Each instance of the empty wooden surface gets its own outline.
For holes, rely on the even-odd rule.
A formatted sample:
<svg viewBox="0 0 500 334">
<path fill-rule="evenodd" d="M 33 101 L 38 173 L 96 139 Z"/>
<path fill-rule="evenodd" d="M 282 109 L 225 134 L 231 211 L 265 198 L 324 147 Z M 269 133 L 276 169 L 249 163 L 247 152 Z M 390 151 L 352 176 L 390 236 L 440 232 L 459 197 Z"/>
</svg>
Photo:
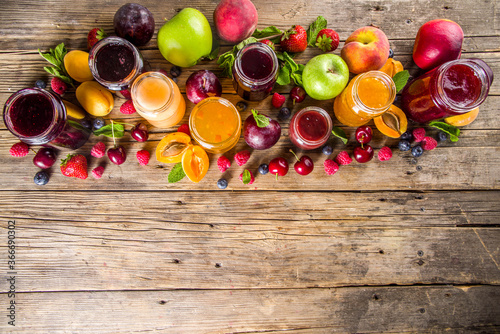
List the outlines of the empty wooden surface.
<svg viewBox="0 0 500 334">
<path fill-rule="evenodd" d="M 224 175 L 230 182 L 226 191 L 217 190 L 216 181 L 222 176 L 214 164 L 218 156 L 210 156 L 211 165 L 207 176 L 197 185 L 186 180 L 169 185 L 166 178 L 171 167 L 152 158 L 148 166 L 139 166 L 134 154 L 143 148 L 153 152 L 162 137 L 178 128 L 160 129 L 150 127 L 150 138 L 145 144 L 134 141 L 127 132 L 120 142 L 127 148 L 128 160 L 121 167 L 107 163 L 103 179 L 69 179 L 52 166 L 50 183 L 40 188 L 32 182 L 37 170 L 30 158 L 14 159 L 7 152 L 17 140 L 0 124 L 0 274 L 0 332 L 47 333 L 122 333 L 145 332 L 188 333 L 355 333 L 379 332 L 400 333 L 500 333 L 500 80 L 496 79 L 476 121 L 463 129 L 458 143 L 445 142 L 415 161 L 409 153 L 396 150 L 398 140 L 387 138 L 375 130 L 373 145 L 376 150 L 386 145 L 395 149 L 391 161 L 344 165 L 335 176 L 326 177 L 322 167 L 325 157 L 319 149 L 308 152 L 315 162 L 315 171 L 305 178 L 292 171 L 277 181 L 270 175 L 257 175 L 254 185 L 246 186 L 237 179 L 243 168 L 234 164 Z M 421 1 L 255 1 L 261 29 L 272 24 L 284 30 L 295 23 L 306 27 L 319 15 L 324 15 L 343 41 L 357 28 L 372 24 L 381 28 L 387 35 L 397 58 L 414 76 L 420 73 L 410 57 L 417 28 L 430 19 L 446 18 L 459 22 L 465 33 L 462 58 L 483 58 L 500 77 L 500 12 L 496 1 L 425 0 Z M 85 49 L 87 31 L 98 26 L 112 34 L 112 17 L 123 1 L 25 1 L 3 0 L 0 13 L 0 101 L 2 105 L 13 92 L 32 85 L 38 79 L 50 80 L 39 52 L 64 42 L 69 49 Z M 183 7 L 196 7 L 213 23 L 212 13 L 218 1 L 141 1 L 154 15 L 157 29 Z M 16 327 L 9 326 L 7 316 L 9 301 L 7 226 L 16 220 Z M 254 151 L 246 167 L 256 173 L 258 165 L 280 155 L 292 162 L 287 120 L 279 143 L 268 151 Z M 159 53 L 155 36 L 141 51 L 153 69 L 172 67 Z M 221 75 L 215 61 L 204 61 L 180 74 L 179 85 L 184 94 L 186 78 L 194 71 L 207 68 Z M 252 107 L 276 119 L 277 113 L 268 99 L 251 103 L 242 116 L 244 120 Z M 115 98 L 115 109 L 105 118 L 134 123 L 140 120 L 139 115 L 123 116 L 118 110 L 124 99 Z M 350 139 L 347 146 L 331 138 L 334 154 L 354 148 L 354 128 L 343 127 Z M 229 79 L 222 79 L 223 96 L 235 103 L 240 101 Z M 332 112 L 333 102 L 307 99 L 291 110 L 314 104 Z M 111 139 L 93 136 L 78 152 L 90 157 L 90 148 L 101 139 L 111 146 Z M 319 50 L 310 48 L 295 59 L 304 65 Z M 242 138 L 228 157 L 247 146 Z M 89 170 L 106 160 L 90 158 Z M 275 88 L 288 97 L 291 86 Z M 69 91 L 64 98 L 75 101 L 74 92 Z M 193 105 L 188 101 L 185 124 Z M 231 47 L 222 44 L 222 52 Z"/>
</svg>

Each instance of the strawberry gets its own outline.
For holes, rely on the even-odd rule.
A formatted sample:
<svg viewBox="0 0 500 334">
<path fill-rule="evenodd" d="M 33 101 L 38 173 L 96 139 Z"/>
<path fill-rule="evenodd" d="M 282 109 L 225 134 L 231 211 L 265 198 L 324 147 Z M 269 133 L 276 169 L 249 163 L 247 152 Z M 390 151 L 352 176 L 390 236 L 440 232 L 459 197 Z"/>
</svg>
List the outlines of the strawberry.
<svg viewBox="0 0 500 334">
<path fill-rule="evenodd" d="M 322 29 L 318 34 L 316 40 L 316 44 L 314 44 L 324 52 L 328 52 L 333 51 L 337 49 L 339 44 L 339 36 L 337 32 L 332 29 Z"/>
<path fill-rule="evenodd" d="M 286 97 L 275 92 L 272 98 L 272 104 L 274 108 L 278 108 L 279 110 L 286 100 Z"/>
<path fill-rule="evenodd" d="M 259 42 L 267 45 L 273 49 L 274 51 L 275 49 L 275 45 L 271 40 L 267 39 L 263 40 L 262 40 Z"/>
<path fill-rule="evenodd" d="M 100 40 L 108 36 L 106 34 L 101 28 L 95 28 L 91 30 L 90 30 L 87 37 L 87 45 L 89 51 L 99 40 Z"/>
<path fill-rule="evenodd" d="M 303 52 L 307 47 L 307 35 L 306 31 L 303 27 L 299 25 L 295 25 L 281 36 L 280 44 L 283 51 L 295 53 L 299 52 Z"/>
<path fill-rule="evenodd" d="M 69 177 L 74 177 L 82 179 L 86 179 L 88 177 L 87 168 L 87 160 L 85 156 L 78 154 L 68 154 L 67 158 L 62 161 L 60 167 L 62 174 Z"/>
</svg>

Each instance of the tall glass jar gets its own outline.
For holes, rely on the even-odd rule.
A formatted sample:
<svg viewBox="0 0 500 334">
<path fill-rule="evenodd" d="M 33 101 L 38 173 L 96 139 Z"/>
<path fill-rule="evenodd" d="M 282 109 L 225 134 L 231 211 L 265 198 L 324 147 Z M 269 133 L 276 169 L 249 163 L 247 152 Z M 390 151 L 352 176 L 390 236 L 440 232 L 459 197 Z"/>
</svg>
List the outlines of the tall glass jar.
<svg viewBox="0 0 500 334">
<path fill-rule="evenodd" d="M 158 72 L 145 72 L 138 77 L 131 86 L 131 94 L 134 106 L 137 112 L 151 124 L 156 127 L 161 128 L 167 128 L 175 125 L 181 121 L 185 113 L 186 106 L 185 101 L 176 83 L 162 73 Z"/>
<path fill-rule="evenodd" d="M 334 112 L 338 120 L 343 124 L 349 126 L 360 126 L 366 124 L 372 119 L 386 112 L 394 101 L 396 94 L 396 87 L 391 77 L 384 73 L 379 71 L 369 71 L 358 75 L 352 79 L 346 88 L 335 98 L 334 105 Z"/>
<path fill-rule="evenodd" d="M 317 148 L 325 144 L 329 138 L 333 125 L 330 115 L 323 109 L 315 106 L 311 106 L 303 109 L 296 113 L 295 114 L 290 121 L 289 134 L 290 139 L 295 146 L 304 150 L 309 150 Z"/>
<path fill-rule="evenodd" d="M 232 71 L 233 79 L 233 86 L 237 93 L 239 95 L 246 100 L 253 101 L 257 101 L 262 100 L 269 95 L 273 88 L 277 78 L 279 66 L 278 60 L 273 50 L 267 45 L 263 43 L 251 43 L 242 48 L 237 54 L 234 63 Z"/>
<path fill-rule="evenodd" d="M 460 59 L 445 63 L 434 69 L 411 81 L 405 88 L 402 93 L 402 108 L 410 119 L 420 123 L 425 123 L 434 120 L 446 117 L 465 113 L 479 106 L 486 98 L 493 80 L 493 73 L 490 67 L 483 61 L 479 59 Z"/>
<path fill-rule="evenodd" d="M 90 135 L 90 129 L 86 128 L 79 123 L 79 121 L 68 116 L 64 104 L 59 96 L 48 91 L 36 88 L 26 88 L 19 91 L 10 96 L 4 107 L 3 112 L 4 122 L 10 132 L 24 142 L 31 145 L 49 145 L 67 148 L 74 150 L 80 147 L 87 141 Z"/>
</svg>

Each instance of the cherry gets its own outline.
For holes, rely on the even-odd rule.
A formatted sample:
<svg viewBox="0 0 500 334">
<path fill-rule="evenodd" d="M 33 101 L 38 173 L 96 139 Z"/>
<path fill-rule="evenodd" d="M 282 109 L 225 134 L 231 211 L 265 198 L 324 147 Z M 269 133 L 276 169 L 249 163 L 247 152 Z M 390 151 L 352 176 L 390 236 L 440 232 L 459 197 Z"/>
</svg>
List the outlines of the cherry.
<svg viewBox="0 0 500 334">
<path fill-rule="evenodd" d="M 365 163 L 369 161 L 373 158 L 374 154 L 374 152 L 373 148 L 369 145 L 365 145 L 364 147 L 356 147 L 354 150 L 354 157 L 357 162 L 361 163 Z"/>
<path fill-rule="evenodd" d="M 33 159 L 33 163 L 37 166 L 42 169 L 47 169 L 51 167 L 54 163 L 56 160 L 56 156 L 55 151 L 51 148 L 43 147 L 38 150 L 38 151 Z"/>
<path fill-rule="evenodd" d="M 282 157 L 278 157 L 271 160 L 269 164 L 269 172 L 274 175 L 276 175 L 276 179 L 278 176 L 285 176 L 288 172 L 289 168 L 288 161 Z"/>
<path fill-rule="evenodd" d="M 110 161 L 117 165 L 120 165 L 124 163 L 126 159 L 126 152 L 123 146 L 119 146 L 109 149 L 108 148 L 107 154 Z"/>
<path fill-rule="evenodd" d="M 131 130 L 131 134 L 132 138 L 133 138 L 139 142 L 146 142 L 149 136 L 147 126 L 142 123 L 137 123 Z"/>
<path fill-rule="evenodd" d="M 363 145 L 364 144 L 366 144 L 370 142 L 372 138 L 372 131 L 371 127 L 364 125 L 366 126 L 361 126 L 356 129 L 355 136 L 356 140 Z"/>
<path fill-rule="evenodd" d="M 299 86 L 295 86 L 291 91 L 290 93 L 293 101 L 293 104 L 302 102 L 307 97 L 306 92 L 303 88 Z"/>
<path fill-rule="evenodd" d="M 294 164 L 294 168 L 297 173 L 304 176 L 309 174 L 313 171 L 314 167 L 314 163 L 310 157 L 305 155 L 303 156 L 299 159 L 295 153 L 291 149 L 290 152 L 294 155 L 297 160 L 298 161 Z"/>
</svg>

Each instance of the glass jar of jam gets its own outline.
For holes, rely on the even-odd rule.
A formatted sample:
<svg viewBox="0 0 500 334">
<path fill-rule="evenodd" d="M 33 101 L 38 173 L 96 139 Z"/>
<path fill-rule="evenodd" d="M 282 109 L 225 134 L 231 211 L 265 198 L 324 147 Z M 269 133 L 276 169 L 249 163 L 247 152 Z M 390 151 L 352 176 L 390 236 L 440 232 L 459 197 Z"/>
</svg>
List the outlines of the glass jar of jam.
<svg viewBox="0 0 500 334">
<path fill-rule="evenodd" d="M 257 101 L 262 100 L 269 95 L 273 88 L 277 78 L 279 66 L 277 57 L 273 50 L 267 45 L 263 43 L 251 43 L 242 48 L 237 54 L 234 63 L 232 71 L 233 79 L 233 86 L 239 96 L 246 100 L 253 101 Z"/>
<path fill-rule="evenodd" d="M 143 72 L 144 62 L 142 56 L 137 48 L 131 43 L 125 39 L 118 37 L 112 36 L 103 39 L 96 43 L 89 52 L 89 66 L 95 80 L 105 87 L 111 90 L 118 91 L 129 88 L 136 77 Z"/>
<path fill-rule="evenodd" d="M 86 128 L 79 123 L 79 120 L 70 118 L 67 114 L 64 104 L 59 96 L 48 91 L 36 88 L 26 88 L 19 91 L 10 96 L 4 107 L 3 114 L 4 121 L 9 131 L 25 143 L 32 145 L 49 145 L 67 148 L 74 150 L 83 145 L 88 139 L 90 135 L 90 129 Z"/>
<path fill-rule="evenodd" d="M 131 94 L 134 106 L 137 112 L 151 124 L 156 127 L 161 128 L 167 128 L 175 125 L 181 121 L 185 113 L 186 106 L 185 101 L 176 83 L 160 72 L 145 72 L 138 77 L 131 86 Z"/>
<path fill-rule="evenodd" d="M 311 106 L 303 109 L 296 113 L 291 119 L 289 129 L 289 135 L 290 139 L 295 146 L 304 150 L 309 150 L 317 148 L 325 144 L 329 138 L 331 133 L 333 124 L 330 115 L 323 109 L 315 106 Z"/>
<path fill-rule="evenodd" d="M 189 126 L 192 138 L 207 151 L 211 153 L 223 153 L 229 150 L 235 146 L 240 138 L 241 130 L 241 118 L 239 113 L 235 106 L 229 101 L 223 98 L 217 97 L 209 97 L 196 104 L 190 115 L 189 122 Z"/>
<path fill-rule="evenodd" d="M 483 61 L 479 59 L 460 59 L 445 63 L 434 69 L 413 80 L 407 84 L 402 93 L 402 108 L 410 119 L 420 123 L 425 123 L 434 120 L 446 117 L 465 113 L 479 106 L 486 98 L 493 80 L 493 73 L 490 67 Z"/>
<path fill-rule="evenodd" d="M 384 73 L 379 71 L 369 71 L 355 76 L 341 94 L 336 97 L 334 103 L 334 112 L 338 120 L 344 125 L 356 127 L 368 123 L 371 119 L 380 115 L 387 111 L 393 102 L 396 96 L 396 87 L 391 77 Z"/>
</svg>

